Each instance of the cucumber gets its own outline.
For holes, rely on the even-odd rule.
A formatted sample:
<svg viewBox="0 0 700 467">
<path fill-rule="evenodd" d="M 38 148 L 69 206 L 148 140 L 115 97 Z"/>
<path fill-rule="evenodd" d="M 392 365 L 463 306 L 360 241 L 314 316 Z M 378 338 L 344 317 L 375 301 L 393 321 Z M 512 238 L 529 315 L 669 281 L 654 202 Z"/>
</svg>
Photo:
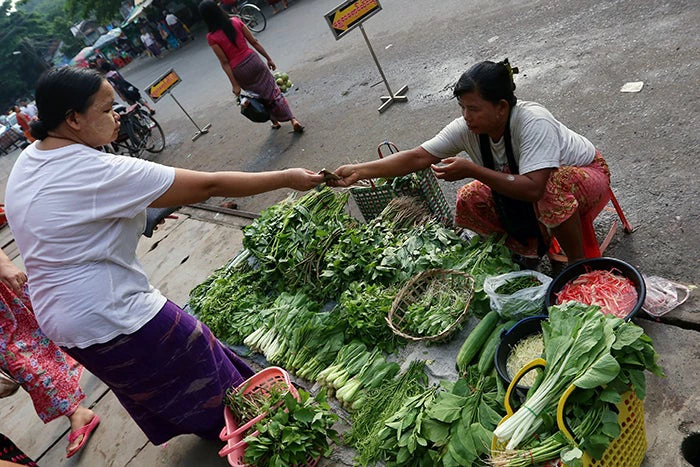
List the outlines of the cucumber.
<svg viewBox="0 0 700 467">
<path fill-rule="evenodd" d="M 459 350 L 456 361 L 456 366 L 458 373 L 462 374 L 470 364 L 472 360 L 479 352 L 497 325 L 500 318 L 497 312 L 490 310 L 482 319 L 467 337 Z"/>
<path fill-rule="evenodd" d="M 508 329 L 518 322 L 515 320 L 511 320 L 503 324 L 498 324 L 487 340 L 484 346 L 477 364 L 479 373 L 482 375 L 487 375 L 493 367 L 495 363 L 495 354 L 501 339 L 501 335 L 504 330 Z"/>
</svg>

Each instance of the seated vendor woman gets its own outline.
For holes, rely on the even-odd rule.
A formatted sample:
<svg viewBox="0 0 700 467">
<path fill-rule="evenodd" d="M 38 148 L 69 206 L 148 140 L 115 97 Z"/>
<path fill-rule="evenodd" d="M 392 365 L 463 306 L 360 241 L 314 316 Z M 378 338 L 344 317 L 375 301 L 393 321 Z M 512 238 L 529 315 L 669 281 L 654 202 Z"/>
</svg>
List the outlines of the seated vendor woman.
<svg viewBox="0 0 700 467">
<path fill-rule="evenodd" d="M 438 178 L 448 181 L 474 179 L 458 190 L 456 205 L 456 224 L 481 234 L 508 233 L 506 244 L 514 253 L 527 257 L 538 257 L 545 253 L 552 235 L 556 237 L 571 262 L 584 258 L 580 215 L 600 208 L 606 201 L 611 177 L 606 162 L 589 140 L 566 127 L 541 105 L 533 102 L 518 101 L 514 93 L 513 70 L 507 60 L 497 63 L 486 61 L 474 65 L 460 77 L 453 91 L 463 115 L 451 122 L 434 137 L 416 148 L 399 152 L 384 159 L 339 167 L 335 173 L 343 179 L 333 183 L 337 186 L 348 186 L 360 179 L 399 176 L 431 167 Z M 468 157 L 456 157 L 464 151 Z"/>
</svg>

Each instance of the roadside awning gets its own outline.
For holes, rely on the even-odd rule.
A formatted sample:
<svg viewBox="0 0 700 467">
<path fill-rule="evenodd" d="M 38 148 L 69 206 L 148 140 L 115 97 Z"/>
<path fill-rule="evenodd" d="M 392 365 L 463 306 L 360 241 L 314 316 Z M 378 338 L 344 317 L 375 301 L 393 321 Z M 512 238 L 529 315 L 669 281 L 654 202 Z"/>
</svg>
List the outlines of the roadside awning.
<svg viewBox="0 0 700 467">
<path fill-rule="evenodd" d="M 93 45 L 94 48 L 98 48 L 116 41 L 122 33 L 122 30 L 119 28 L 113 28 L 113 29 L 99 37 Z"/>
<path fill-rule="evenodd" d="M 145 7 L 139 6 L 135 6 L 130 12 L 126 19 L 122 22 L 120 26 L 124 27 L 131 23 L 132 22 L 143 12 L 144 8 Z"/>
<path fill-rule="evenodd" d="M 93 47 L 85 47 L 77 54 L 70 60 L 69 65 L 79 65 L 87 61 L 89 57 L 93 55 L 95 51 Z"/>
</svg>

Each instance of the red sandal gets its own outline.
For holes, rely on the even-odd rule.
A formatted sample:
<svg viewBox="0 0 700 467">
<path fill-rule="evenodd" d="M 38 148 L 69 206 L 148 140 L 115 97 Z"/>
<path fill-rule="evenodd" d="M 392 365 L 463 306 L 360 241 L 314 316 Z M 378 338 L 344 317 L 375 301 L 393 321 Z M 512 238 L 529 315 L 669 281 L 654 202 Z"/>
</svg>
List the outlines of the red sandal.
<svg viewBox="0 0 700 467">
<path fill-rule="evenodd" d="M 66 458 L 70 458 L 74 455 L 85 445 L 91 434 L 100 422 L 100 418 L 95 414 L 91 421 L 87 424 L 76 430 L 72 432 L 68 435 L 68 441 L 70 445 L 76 439 L 83 434 L 83 437 L 78 446 L 67 452 Z"/>
</svg>

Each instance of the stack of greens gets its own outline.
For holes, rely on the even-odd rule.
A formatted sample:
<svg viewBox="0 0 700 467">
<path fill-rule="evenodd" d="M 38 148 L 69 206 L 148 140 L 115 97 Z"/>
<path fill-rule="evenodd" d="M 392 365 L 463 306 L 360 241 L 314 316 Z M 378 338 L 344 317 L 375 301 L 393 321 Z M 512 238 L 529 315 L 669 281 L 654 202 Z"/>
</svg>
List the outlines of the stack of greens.
<svg viewBox="0 0 700 467">
<path fill-rule="evenodd" d="M 243 439 L 247 443 L 244 460 L 247 465 L 282 467 L 307 464 L 311 460 L 321 456 L 327 457 L 333 452 L 329 440 L 339 444 L 338 432 L 332 426 L 338 418 L 330 409 L 324 391 L 319 392 L 313 399 L 304 389 L 299 389 L 299 402 L 290 392 L 285 396 L 283 404 L 254 426 L 256 433 L 247 436 Z"/>
<path fill-rule="evenodd" d="M 646 390 L 644 370 L 663 377 L 663 372 L 657 363 L 657 356 L 650 339 L 639 326 L 600 312 L 597 306 L 590 307 L 572 302 L 568 304 L 550 308 L 549 319 L 543 322 L 544 355 L 547 365 L 539 383 L 531 391 L 523 406 L 493 432 L 499 442 L 505 444 L 505 450 L 494 457 L 495 465 L 514 466 L 527 465 L 559 457 L 570 466 L 580 465 L 584 450 L 598 460 L 613 439 L 621 433 L 614 406 L 622 400 L 621 395 L 633 389 L 640 399 L 644 398 Z M 556 427 L 556 409 L 560 399 L 571 384 L 578 389 L 570 399 L 568 419 L 579 445 L 570 445 Z"/>
</svg>

